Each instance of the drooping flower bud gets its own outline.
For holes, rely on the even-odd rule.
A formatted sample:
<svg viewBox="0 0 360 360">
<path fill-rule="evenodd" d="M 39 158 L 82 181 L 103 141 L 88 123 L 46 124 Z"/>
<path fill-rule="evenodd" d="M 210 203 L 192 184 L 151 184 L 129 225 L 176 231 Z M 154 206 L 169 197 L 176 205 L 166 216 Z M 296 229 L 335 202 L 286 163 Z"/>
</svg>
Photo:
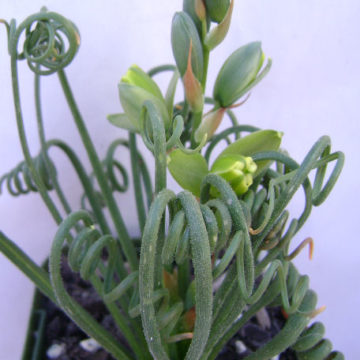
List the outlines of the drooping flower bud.
<svg viewBox="0 0 360 360">
<path fill-rule="evenodd" d="M 197 80 L 201 82 L 203 75 L 203 51 L 201 41 L 194 22 L 188 14 L 184 12 L 176 12 L 173 18 L 171 35 L 172 49 L 176 64 L 182 77 L 183 77 L 188 67 L 188 56 L 191 49 L 191 64 L 192 70 Z"/>
<path fill-rule="evenodd" d="M 136 66 L 132 66 L 124 76 L 118 86 L 119 88 L 120 101 L 125 113 L 127 121 L 121 120 L 125 124 L 131 122 L 136 130 L 139 131 L 141 127 L 140 121 L 140 117 L 143 105 L 146 100 L 149 100 L 153 103 L 164 122 L 164 125 L 166 129 L 170 127 L 170 119 L 166 104 L 160 90 L 155 82 L 142 70 Z"/>
<path fill-rule="evenodd" d="M 190 42 L 190 47 L 188 57 L 188 63 L 186 71 L 182 79 L 184 85 L 186 98 L 190 106 L 194 113 L 198 113 L 202 111 L 204 102 L 201 82 L 197 79 L 192 70 L 191 58 L 192 50 L 192 42 Z"/>
<path fill-rule="evenodd" d="M 257 166 L 251 157 L 247 157 L 240 155 L 225 155 L 218 158 L 214 164 L 210 172 L 218 175 L 225 179 L 230 184 L 234 191 L 237 195 L 241 195 L 247 192 L 249 187 L 253 184 L 253 174 L 257 171 Z"/>
<path fill-rule="evenodd" d="M 212 50 L 222 42 L 226 36 L 230 26 L 233 8 L 234 6 L 234 0 L 231 0 L 231 1 L 224 16 L 219 24 L 212 29 L 210 31 L 206 36 L 204 42 L 204 43 L 208 50 Z"/>
<path fill-rule="evenodd" d="M 230 0 L 205 0 L 206 9 L 211 21 L 218 23 L 222 21 L 226 14 L 228 10 L 230 4 Z"/>
<path fill-rule="evenodd" d="M 206 9 L 205 7 L 204 0 L 184 0 L 183 3 L 183 11 L 187 13 L 190 16 L 194 23 L 196 27 L 199 34 L 202 34 L 202 21 L 205 19 L 207 21 L 208 26 L 210 22 L 209 18 L 206 13 Z"/>
<path fill-rule="evenodd" d="M 206 20 L 206 9 L 203 0 L 195 0 L 195 12 L 198 18 L 202 21 Z"/>
<path fill-rule="evenodd" d="M 154 80 L 145 72 L 141 68 L 136 65 L 132 65 L 121 79 L 121 82 L 126 83 L 140 87 L 152 94 L 162 100 L 162 94 L 158 86 Z"/>
<path fill-rule="evenodd" d="M 210 111 L 209 113 L 205 114 L 202 120 L 200 125 L 196 131 L 195 134 L 195 142 L 200 143 L 206 134 L 206 139 L 209 140 L 213 135 L 220 124 L 223 118 L 226 109 L 224 108 L 218 108 L 218 109 Z"/>
<path fill-rule="evenodd" d="M 223 107 L 229 107 L 247 92 L 255 81 L 264 61 L 264 54 L 261 48 L 261 42 L 253 42 L 241 47 L 229 56 L 221 68 L 216 80 L 213 93 L 214 99 Z"/>
</svg>

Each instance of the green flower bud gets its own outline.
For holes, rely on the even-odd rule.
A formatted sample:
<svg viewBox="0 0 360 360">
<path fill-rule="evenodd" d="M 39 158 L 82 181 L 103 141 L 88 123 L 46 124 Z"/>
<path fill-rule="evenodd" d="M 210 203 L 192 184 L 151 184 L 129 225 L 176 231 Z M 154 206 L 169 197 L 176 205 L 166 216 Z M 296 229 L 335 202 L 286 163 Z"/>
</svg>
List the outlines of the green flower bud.
<svg viewBox="0 0 360 360">
<path fill-rule="evenodd" d="M 137 86 L 147 91 L 157 97 L 161 100 L 163 97 L 161 91 L 155 81 L 145 72 L 141 68 L 136 65 L 132 65 L 128 70 L 126 74 L 121 78 L 121 82 L 122 82 Z"/>
<path fill-rule="evenodd" d="M 244 174 L 242 178 L 239 178 L 236 182 L 235 184 L 231 183 L 231 185 L 237 195 L 241 195 L 247 192 L 249 188 L 252 184 L 253 182 L 253 178 L 251 174 Z"/>
<path fill-rule="evenodd" d="M 183 11 L 189 15 L 193 21 L 196 27 L 199 34 L 202 34 L 202 22 L 205 16 L 205 19 L 207 23 L 207 27 L 209 26 L 210 22 L 210 20 L 206 13 L 206 9 L 203 0 L 184 0 L 183 3 Z M 202 4 L 199 3 L 201 2 Z"/>
<path fill-rule="evenodd" d="M 218 158 L 214 164 L 210 172 L 218 175 L 225 179 L 230 184 L 234 191 L 237 195 L 241 195 L 247 192 L 249 187 L 253 184 L 253 174 L 255 174 L 257 167 L 256 163 L 253 161 L 251 157 L 247 157 L 240 155 L 225 155 Z"/>
<path fill-rule="evenodd" d="M 206 20 L 206 9 L 203 0 L 195 0 L 195 12 L 198 18 L 202 21 Z"/>
<path fill-rule="evenodd" d="M 261 48 L 261 42 L 253 42 L 241 47 L 229 56 L 220 70 L 215 83 L 213 94 L 214 99 L 223 107 L 229 107 L 241 97 L 249 90 L 249 86 L 255 81 L 264 61 L 264 54 Z"/>
<path fill-rule="evenodd" d="M 188 67 L 188 57 L 191 50 L 191 64 L 192 70 L 197 80 L 201 82 L 203 75 L 203 51 L 201 41 L 194 22 L 188 14 L 184 12 L 176 12 L 173 18 L 172 25 L 171 38 L 173 54 L 178 68 L 181 75 L 183 77 Z"/>
<path fill-rule="evenodd" d="M 233 8 L 234 6 L 234 0 L 231 0 L 230 5 L 229 5 L 225 15 L 222 19 L 220 23 L 216 26 L 208 33 L 207 33 L 205 37 L 204 44 L 208 50 L 212 50 L 222 42 L 226 36 L 230 26 Z"/>
<path fill-rule="evenodd" d="M 205 0 L 206 9 L 211 21 L 218 23 L 222 21 L 226 14 L 230 4 L 230 0 Z"/>
<path fill-rule="evenodd" d="M 125 113 L 127 120 L 122 119 L 122 123 L 132 123 L 135 130 L 140 131 L 141 128 L 140 117 L 143 105 L 146 100 L 149 100 L 153 103 L 162 119 L 163 119 L 165 128 L 168 129 L 170 125 L 170 119 L 166 104 L 160 90 L 155 82 L 142 70 L 136 66 L 132 66 L 124 76 L 118 86 L 119 88 L 120 101 Z"/>
<path fill-rule="evenodd" d="M 257 169 L 257 165 L 256 164 L 251 157 L 245 157 L 245 168 L 247 172 L 253 174 L 255 173 Z"/>
</svg>

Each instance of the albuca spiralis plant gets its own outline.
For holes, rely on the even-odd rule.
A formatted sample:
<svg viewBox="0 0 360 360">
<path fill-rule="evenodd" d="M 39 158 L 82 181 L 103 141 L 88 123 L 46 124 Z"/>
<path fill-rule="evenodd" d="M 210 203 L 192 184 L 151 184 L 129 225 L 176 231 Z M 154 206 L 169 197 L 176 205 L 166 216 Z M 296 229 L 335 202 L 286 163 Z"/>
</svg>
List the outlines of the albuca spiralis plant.
<svg viewBox="0 0 360 360">
<path fill-rule="evenodd" d="M 329 340 L 324 339 L 324 326 L 320 323 L 308 324 L 319 312 L 315 292 L 309 289 L 309 277 L 299 274 L 292 261 L 304 247 L 314 245 L 309 237 L 289 253 L 290 242 L 309 217 L 312 207 L 323 203 L 335 184 L 344 163 L 342 152 L 331 152 L 330 139 L 324 135 L 312 146 L 302 162 L 298 163 L 281 149 L 282 132 L 239 124 L 233 109 L 245 102 L 250 90 L 262 80 L 271 68 L 271 60 L 266 58 L 258 41 L 243 45 L 229 56 L 219 71 L 210 97 L 205 96 L 210 52 L 225 39 L 230 26 L 234 0 L 183 0 L 183 10 L 174 14 L 171 31 L 171 45 L 176 65 L 161 65 L 146 72 L 134 64 L 120 80 L 118 88 L 123 113 L 109 115 L 108 120 L 116 126 L 128 130 L 128 139 L 120 139 L 111 143 L 104 159 L 99 158 L 75 100 L 65 70 L 79 50 L 80 38 L 77 27 L 69 20 L 44 8 L 21 23 L 1 21 L 7 30 L 15 111 L 24 160 L 0 179 L 0 185 L 14 196 L 38 192 L 58 225 L 47 267 L 38 267 L 6 234 L 0 233 L 0 250 L 33 281 L 40 291 L 57 305 L 86 333 L 117 359 L 215 359 L 226 344 L 254 315 L 266 308 L 280 306 L 287 319 L 282 329 L 267 343 L 245 358 L 251 360 L 269 359 L 291 348 L 299 359 L 343 359 L 341 352 L 333 351 Z M 92 166 L 89 175 L 70 146 L 61 140 L 45 138 L 40 99 L 40 83 L 42 77 L 56 73 Z M 66 292 L 61 273 L 62 258 L 69 262 L 71 269 L 94 287 L 123 335 L 126 343 L 120 342 L 104 328 Z M 18 61 L 26 60 L 35 77 L 35 102 L 41 152 L 35 157 L 30 154 L 20 103 Z M 113 193 L 126 191 L 128 177 L 125 169 L 114 156 L 117 147 L 126 147 L 129 151 L 141 241 L 131 239 Z M 72 210 L 61 188 L 49 150 L 58 147 L 69 159 L 83 186 L 80 210 Z M 305 207 L 299 218 L 291 218 L 287 206 L 300 187 L 305 194 Z M 155 164 L 154 185 L 143 157 L 136 146 L 140 137 L 153 156 Z M 172 76 L 166 91 L 162 92 L 153 77 L 161 72 L 170 72 Z M 178 194 L 167 188 L 167 169 L 184 190 Z M 175 101 L 175 92 L 180 85 L 185 90 L 183 99 Z M 221 122 L 230 124 L 223 131 L 215 133 Z M 222 150 L 214 160 L 211 155 L 220 145 Z M 123 183 L 115 176 L 115 169 L 123 175 Z M 327 175 L 327 164 L 334 163 L 331 173 Z M 55 194 L 60 201 L 54 202 L 50 193 Z M 313 182 L 308 176 L 313 172 Z"/>
</svg>

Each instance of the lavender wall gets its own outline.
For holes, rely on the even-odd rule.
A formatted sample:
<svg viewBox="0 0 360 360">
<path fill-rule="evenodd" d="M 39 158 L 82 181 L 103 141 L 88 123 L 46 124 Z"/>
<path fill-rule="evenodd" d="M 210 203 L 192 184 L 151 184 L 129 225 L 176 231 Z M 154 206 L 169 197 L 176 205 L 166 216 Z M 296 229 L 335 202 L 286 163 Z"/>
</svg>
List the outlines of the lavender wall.
<svg viewBox="0 0 360 360">
<path fill-rule="evenodd" d="M 313 262 L 309 262 L 304 252 L 296 260 L 301 272 L 311 275 L 311 285 L 319 294 L 319 305 L 327 305 L 327 310 L 317 318 L 325 323 L 328 337 L 350 360 L 360 354 L 360 345 L 350 336 L 358 330 L 360 292 L 357 286 L 357 267 L 360 247 L 357 237 L 357 214 L 359 163 L 357 159 L 360 149 L 358 143 L 360 56 L 358 44 L 359 32 L 360 3 L 355 0 L 336 1 L 332 0 L 300 1 L 236 0 L 230 35 L 212 54 L 208 87 L 210 93 L 217 72 L 229 53 L 247 42 L 261 39 L 266 55 L 273 59 L 273 67 L 269 75 L 253 92 L 247 104 L 236 110 L 241 123 L 284 131 L 283 145 L 297 161 L 301 161 L 314 142 L 323 134 L 331 135 L 334 150 L 343 150 L 346 155 L 346 164 L 342 175 L 335 189 L 323 206 L 314 209 L 313 214 L 294 242 L 299 242 L 309 235 L 315 239 L 315 253 Z M 81 50 L 67 71 L 80 108 L 99 153 L 103 156 L 110 140 L 126 134 L 108 124 L 105 115 L 120 111 L 117 90 L 117 82 L 131 64 L 136 63 L 145 69 L 161 63 L 173 62 L 170 44 L 170 26 L 173 13 L 181 8 L 181 1 L 142 0 L 126 1 L 81 1 L 17 0 L 0 2 L 0 16 L 8 20 L 14 17 L 20 22 L 43 5 L 72 19 L 81 31 Z M 0 196 L 0 229 L 24 248 L 37 262 L 41 262 L 48 252 L 56 227 L 38 197 L 33 194 L 14 200 L 6 192 Z M 19 359 L 24 338 L 33 289 L 31 283 L 0 254 L 0 340 L 1 358 L 6 360 Z M 0 27 L 1 120 L 0 125 L 0 175 L 11 169 L 22 159 L 13 111 L 5 29 Z M 88 163 L 55 76 L 43 80 L 44 110 L 47 126 L 47 137 L 63 138 L 72 143 L 89 169 Z M 30 142 L 34 155 L 38 151 L 32 90 L 33 76 L 22 63 L 20 70 L 22 100 Z M 79 185 L 66 160 L 59 154 L 57 162 L 65 189 L 74 207 L 78 204 Z M 137 233 L 136 215 L 131 194 L 118 197 L 131 233 Z M 292 210 L 297 214 L 303 206 L 302 197 L 298 196 Z M 166 77 L 158 79 L 165 85 Z"/>
</svg>

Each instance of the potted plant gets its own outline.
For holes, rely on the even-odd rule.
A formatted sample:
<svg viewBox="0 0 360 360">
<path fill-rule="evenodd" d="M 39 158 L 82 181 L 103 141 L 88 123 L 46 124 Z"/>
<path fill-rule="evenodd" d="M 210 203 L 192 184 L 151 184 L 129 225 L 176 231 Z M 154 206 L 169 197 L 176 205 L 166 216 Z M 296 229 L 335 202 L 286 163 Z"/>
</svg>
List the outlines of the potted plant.
<svg viewBox="0 0 360 360">
<path fill-rule="evenodd" d="M 331 191 L 342 169 L 344 158 L 342 152 L 331 152 L 329 137 L 322 137 L 312 146 L 302 162 L 297 164 L 281 147 L 282 132 L 240 124 L 232 110 L 244 103 L 250 90 L 264 78 L 270 69 L 272 60 L 266 59 L 259 42 L 246 43 L 229 55 L 217 74 L 211 97 L 204 96 L 210 54 L 224 39 L 230 27 L 234 1 L 184 0 L 183 10 L 174 14 L 171 31 L 171 44 L 176 65 L 158 66 L 146 72 L 137 66 L 131 66 L 119 83 L 118 89 L 123 112 L 107 116 L 112 124 L 128 131 L 128 138 L 115 140 L 110 145 L 104 160 L 99 158 L 76 102 L 65 71 L 77 53 L 80 42 L 79 30 L 72 22 L 59 14 L 42 9 L 19 24 L 5 22 L 11 64 L 14 100 L 20 139 L 25 160 L 1 178 L 1 184 L 15 195 L 36 191 L 41 196 L 58 226 L 47 263 L 40 268 L 13 242 L 4 234 L 0 234 L 0 250 L 33 281 L 42 293 L 65 312 L 87 335 L 84 351 L 103 349 L 117 359 L 145 358 L 168 359 L 214 359 L 234 339 L 255 315 L 257 326 L 266 326 L 273 307 L 282 313 L 282 327 L 268 340 L 255 348 L 239 349 L 239 355 L 252 359 L 267 359 L 288 351 L 294 358 L 341 359 L 343 354 L 331 351 L 331 343 L 323 338 L 323 324 L 317 323 L 309 327 L 308 322 L 322 310 L 316 306 L 316 295 L 309 287 L 309 277 L 300 274 L 291 260 L 306 246 L 312 247 L 312 238 L 307 238 L 293 251 L 288 251 L 291 241 L 309 216 L 312 206 L 319 206 Z M 60 140 L 45 138 L 40 98 L 40 83 L 42 76 L 57 74 L 93 170 L 87 173 L 71 146 Z M 17 65 L 25 59 L 35 75 L 35 101 L 41 149 L 37 156 L 30 154 L 21 111 Z M 128 149 L 141 239 L 131 239 L 114 193 L 126 190 L 128 179 L 126 171 L 114 154 L 119 147 Z M 72 211 L 61 189 L 58 174 L 50 153 L 50 148 L 58 148 L 68 157 L 83 187 L 80 210 Z M 77 295 L 63 280 L 69 276 L 65 264 L 82 278 L 74 276 L 86 292 L 95 290 L 114 330 L 113 334 L 104 324 L 104 319 L 95 318 L 79 304 Z M 45 330 L 47 316 L 41 311 L 34 312 L 28 344 L 24 357 L 43 356 L 39 334 Z M 286 206 L 300 187 L 305 191 L 305 209 L 298 218 L 291 218 Z M 153 183 L 146 162 L 138 149 L 140 139 L 152 154 L 155 166 Z M 171 72 L 171 78 L 164 93 L 153 79 L 160 72 Z M 183 190 L 177 195 L 167 187 L 167 169 Z M 176 88 L 183 84 L 184 98 L 175 101 Z M 58 358 L 67 348 L 57 346 Z M 36 295 L 35 308 L 44 306 Z M 316 175 L 312 181 L 308 178 L 311 171 Z M 336 164 L 327 172 L 329 162 Z M 220 147 L 223 140 L 228 144 L 225 148 Z M 220 123 L 226 128 L 217 132 Z M 114 171 L 121 173 L 121 182 Z M 53 193 L 59 198 L 54 202 Z"/>
</svg>

